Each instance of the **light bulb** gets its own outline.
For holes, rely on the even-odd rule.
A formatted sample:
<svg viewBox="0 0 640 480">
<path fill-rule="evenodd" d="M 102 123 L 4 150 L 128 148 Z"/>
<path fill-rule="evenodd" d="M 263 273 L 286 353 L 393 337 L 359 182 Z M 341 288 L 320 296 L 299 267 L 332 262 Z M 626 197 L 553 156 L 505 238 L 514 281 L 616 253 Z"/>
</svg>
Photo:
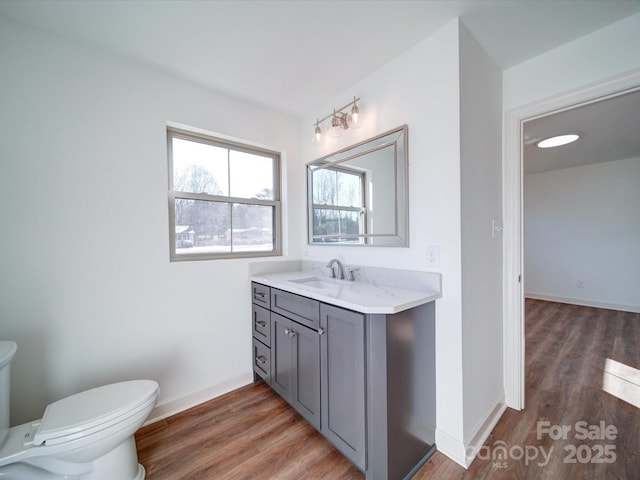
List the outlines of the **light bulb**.
<svg viewBox="0 0 640 480">
<path fill-rule="evenodd" d="M 316 122 L 316 127 L 315 127 L 313 136 L 312 140 L 314 144 L 321 144 L 323 139 L 321 130 L 319 126 L 318 122 Z"/>
<path fill-rule="evenodd" d="M 335 117 L 335 112 L 334 110 L 334 115 L 332 118 L 332 125 L 329 134 L 332 138 L 337 138 L 341 136 L 342 132 L 342 128 L 340 120 L 336 115 Z"/>
<path fill-rule="evenodd" d="M 360 128 L 362 125 L 362 117 L 356 104 L 355 96 L 352 109 L 348 118 L 348 123 L 351 128 Z"/>
</svg>

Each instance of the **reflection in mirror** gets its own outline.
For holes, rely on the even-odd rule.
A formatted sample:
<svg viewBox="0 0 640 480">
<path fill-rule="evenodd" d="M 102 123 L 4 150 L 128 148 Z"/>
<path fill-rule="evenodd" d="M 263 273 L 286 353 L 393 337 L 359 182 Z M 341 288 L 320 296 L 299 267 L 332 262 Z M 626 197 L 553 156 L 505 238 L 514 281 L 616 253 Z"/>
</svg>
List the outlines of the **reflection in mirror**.
<svg viewBox="0 0 640 480">
<path fill-rule="evenodd" d="M 316 245 L 408 246 L 408 189 L 407 126 L 405 125 L 307 164 L 308 210 L 309 243 Z"/>
</svg>

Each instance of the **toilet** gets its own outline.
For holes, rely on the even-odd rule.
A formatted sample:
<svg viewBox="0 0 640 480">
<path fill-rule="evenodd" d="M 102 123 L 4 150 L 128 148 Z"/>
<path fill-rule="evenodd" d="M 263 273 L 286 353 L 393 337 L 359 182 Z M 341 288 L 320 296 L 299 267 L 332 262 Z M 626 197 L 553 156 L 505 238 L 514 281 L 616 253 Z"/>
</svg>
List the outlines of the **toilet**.
<svg viewBox="0 0 640 480">
<path fill-rule="evenodd" d="M 16 343 L 8 341 L 0 341 L 0 480 L 44 479 L 87 480 L 143 480 L 146 475 L 144 467 L 138 463 L 134 434 L 148 418 L 156 404 L 160 388 L 154 380 L 133 380 L 102 386 L 73 395 L 49 404 L 41 419 L 9 428 L 8 412 L 9 372 L 11 361 L 17 350 Z"/>
</svg>

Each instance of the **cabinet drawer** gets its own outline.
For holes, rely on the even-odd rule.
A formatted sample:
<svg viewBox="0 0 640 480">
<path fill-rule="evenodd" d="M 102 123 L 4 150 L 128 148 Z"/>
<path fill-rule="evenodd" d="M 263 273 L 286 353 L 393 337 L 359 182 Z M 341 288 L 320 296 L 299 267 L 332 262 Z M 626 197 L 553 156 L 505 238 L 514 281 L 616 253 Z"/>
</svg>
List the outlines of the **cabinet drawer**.
<svg viewBox="0 0 640 480">
<path fill-rule="evenodd" d="M 270 348 L 254 338 L 253 341 L 253 366 L 254 372 L 264 379 L 268 383 L 270 383 L 271 367 Z"/>
<path fill-rule="evenodd" d="M 271 345 L 270 311 L 264 308 L 254 304 L 252 307 L 253 329 L 253 337 L 259 340 L 267 346 Z"/>
<path fill-rule="evenodd" d="M 252 283 L 252 302 L 255 304 L 260 305 L 266 308 L 270 308 L 270 287 L 260 284 L 256 283 Z"/>
<path fill-rule="evenodd" d="M 319 302 L 315 300 L 273 288 L 271 291 L 271 310 L 304 325 L 317 330 L 319 327 Z"/>
</svg>

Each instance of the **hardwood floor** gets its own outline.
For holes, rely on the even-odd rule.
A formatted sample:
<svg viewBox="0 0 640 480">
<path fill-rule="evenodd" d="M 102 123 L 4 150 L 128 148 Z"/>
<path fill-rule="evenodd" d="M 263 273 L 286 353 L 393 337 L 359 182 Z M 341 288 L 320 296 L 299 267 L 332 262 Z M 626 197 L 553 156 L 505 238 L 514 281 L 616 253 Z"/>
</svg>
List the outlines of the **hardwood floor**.
<svg viewBox="0 0 640 480">
<path fill-rule="evenodd" d="M 526 300 L 526 408 L 519 412 L 507 409 L 469 469 L 464 469 L 437 451 L 412 479 L 419 480 L 485 479 L 490 480 L 533 479 L 628 480 L 640 478 L 640 409 L 602 390 L 605 362 L 608 358 L 640 370 L 640 314 L 622 312 L 531 300 Z M 238 480 L 243 479 L 332 479 L 364 479 L 363 475 L 266 385 L 259 383 L 244 387 L 187 411 L 143 428 L 136 435 L 140 462 L 147 468 L 147 480 L 210 479 Z M 594 436 L 602 424 L 608 429 L 609 438 L 579 438 L 583 430 L 590 430 Z M 567 435 L 560 435 L 562 427 Z"/>
</svg>

